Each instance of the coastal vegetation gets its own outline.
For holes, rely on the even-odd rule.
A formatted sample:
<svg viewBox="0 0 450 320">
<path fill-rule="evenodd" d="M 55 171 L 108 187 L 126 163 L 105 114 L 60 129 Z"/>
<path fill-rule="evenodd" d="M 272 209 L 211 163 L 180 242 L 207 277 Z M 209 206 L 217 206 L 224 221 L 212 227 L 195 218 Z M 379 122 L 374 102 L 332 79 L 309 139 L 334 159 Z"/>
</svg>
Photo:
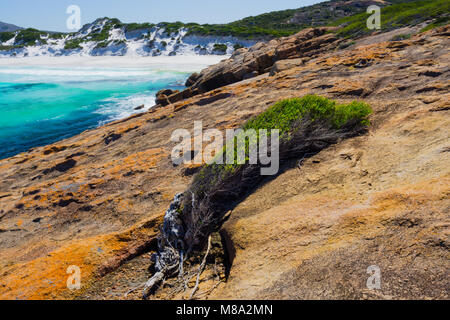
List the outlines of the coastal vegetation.
<svg viewBox="0 0 450 320">
<path fill-rule="evenodd" d="M 64 49 L 69 50 L 83 49 L 82 48 L 80 44 L 80 43 L 84 42 L 80 39 L 72 39 L 74 40 L 70 40 L 65 43 Z"/>
<path fill-rule="evenodd" d="M 334 0 L 332 1 L 327 1 L 297 9 L 292 9 L 277 11 L 249 17 L 233 22 L 226 24 L 209 24 L 192 26 L 189 30 L 189 34 L 203 35 L 208 36 L 231 36 L 248 39 L 271 38 L 275 38 L 292 35 L 307 27 L 322 26 L 329 24 L 337 19 L 365 11 L 367 6 L 358 5 L 353 2 Z"/>
<path fill-rule="evenodd" d="M 218 43 L 214 44 L 213 50 L 218 52 L 225 53 L 226 53 L 226 52 L 228 48 L 226 44 L 221 44 Z"/>
<path fill-rule="evenodd" d="M 339 104 L 334 101 L 323 97 L 312 95 L 308 95 L 303 97 L 284 100 L 280 101 L 264 112 L 246 122 L 242 128 L 245 132 L 252 129 L 256 131 L 256 138 L 255 145 L 259 144 L 259 129 L 267 129 L 269 138 L 271 130 L 279 130 L 279 147 L 281 165 L 285 164 L 289 159 L 301 159 L 316 153 L 341 139 L 363 133 L 369 124 L 368 118 L 372 111 L 370 106 L 364 102 L 356 101 L 346 104 Z M 235 136 L 234 151 L 234 163 L 223 164 L 213 163 L 204 166 L 194 178 L 184 197 L 183 213 L 188 232 L 185 238 L 190 247 L 203 244 L 206 238 L 204 236 L 216 229 L 233 202 L 238 200 L 254 187 L 261 182 L 260 170 L 263 164 L 249 164 L 249 140 L 243 145 L 245 156 L 245 164 L 238 163 L 238 154 L 243 150 L 238 150 L 238 144 Z M 227 151 L 225 146 L 219 157 L 224 157 Z"/>
<path fill-rule="evenodd" d="M 425 31 L 438 26 L 449 23 L 450 2 L 447 0 L 421 0 L 417 1 L 402 2 L 381 8 L 381 25 L 382 31 L 389 31 L 400 27 L 413 26 L 430 20 L 434 20 L 429 26 L 421 31 Z M 366 26 L 367 19 L 371 14 L 362 13 L 336 20 L 332 25 L 344 27 L 338 31 L 338 35 L 347 38 L 354 38 L 366 35 L 375 31 L 369 30 Z"/>
<path fill-rule="evenodd" d="M 10 46 L 8 46 L 0 45 L 0 51 L 5 50 L 3 51 L 8 51 L 10 50 L 22 48 L 23 46 L 16 45 Z"/>
<path fill-rule="evenodd" d="M 345 26 L 338 34 L 344 37 L 354 38 L 374 31 L 366 28 L 366 20 L 371 15 L 366 13 L 367 3 L 356 4 L 343 1 L 329 1 L 297 9 L 292 9 L 272 12 L 246 18 L 226 24 L 202 24 L 177 22 L 173 23 L 164 22 L 157 25 L 166 28 L 166 32 L 170 34 L 184 27 L 188 30 L 187 35 L 214 36 L 231 36 L 246 39 L 275 38 L 294 34 L 305 28 L 321 26 Z M 446 24 L 449 20 L 450 2 L 446 0 L 391 0 L 381 8 L 382 16 L 382 31 L 388 31 L 401 26 L 416 25 L 430 19 L 436 19 L 425 31 L 433 27 Z"/>
<path fill-rule="evenodd" d="M 118 23 L 117 22 L 116 27 L 124 27 L 124 28 L 126 32 L 130 32 L 138 30 L 149 29 L 153 28 L 156 25 L 149 23 L 132 23 L 126 24 Z"/>
<path fill-rule="evenodd" d="M 425 32 L 432 29 L 442 26 L 447 25 L 449 22 L 450 24 L 450 15 L 446 15 L 436 19 L 421 30 L 421 32 Z"/>
<path fill-rule="evenodd" d="M 50 33 L 30 28 L 12 32 L 0 32 L 1 51 L 46 44 L 46 38 L 56 40 L 68 35 L 69 39 L 64 44 L 64 49 L 69 50 L 81 49 L 81 43 L 92 41 L 97 43 L 95 48 L 104 48 L 108 46 L 112 29 L 121 29 L 126 33 L 142 30 L 139 39 L 145 39 L 151 35 L 154 27 L 164 29 L 164 35 L 181 44 L 181 38 L 173 36 L 182 30 L 186 30 L 186 35 L 217 37 L 231 37 L 244 40 L 267 40 L 291 35 L 309 27 L 331 26 L 340 28 L 335 33 L 340 37 L 350 39 L 345 43 L 341 44 L 341 48 L 356 38 L 379 31 L 367 29 L 366 22 L 370 14 L 366 13 L 368 2 L 332 0 L 306 7 L 272 12 L 246 18 L 226 24 L 205 24 L 176 22 L 146 23 L 122 23 L 119 19 L 106 17 L 97 19 L 94 23 L 85 25 L 79 33 Z M 384 3 L 378 3 L 381 7 L 381 32 L 389 31 L 401 27 L 417 25 L 424 22 L 428 23 L 421 31 L 426 31 L 449 23 L 450 2 L 446 0 L 391 0 Z M 216 53 L 221 54 L 227 51 L 224 44 L 217 43 L 212 50 Z M 243 45 L 231 42 L 235 50 Z M 160 42 L 163 48 L 167 47 L 168 40 Z M 14 43 L 4 43 L 14 38 Z M 153 43 L 149 43 L 148 47 L 153 47 Z"/>
<path fill-rule="evenodd" d="M 3 42 L 7 41 L 13 38 L 14 38 L 15 34 L 15 32 L 0 32 L 0 41 Z"/>
<path fill-rule="evenodd" d="M 18 32 L 15 39 L 15 43 L 25 46 L 32 46 L 38 44 L 38 43 L 43 44 L 44 42 L 45 41 L 41 39 L 41 36 L 45 36 L 48 34 L 46 33 L 32 28 L 28 28 L 28 29 L 18 31 Z"/>
</svg>

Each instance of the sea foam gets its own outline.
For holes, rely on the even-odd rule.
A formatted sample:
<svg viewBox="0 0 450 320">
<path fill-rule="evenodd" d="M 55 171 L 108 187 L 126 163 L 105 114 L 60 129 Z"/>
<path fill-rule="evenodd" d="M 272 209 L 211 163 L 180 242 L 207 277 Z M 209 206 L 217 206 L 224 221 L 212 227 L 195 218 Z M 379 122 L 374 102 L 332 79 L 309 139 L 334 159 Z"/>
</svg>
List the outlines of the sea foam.
<svg viewBox="0 0 450 320">
<path fill-rule="evenodd" d="M 155 104 L 155 95 L 158 90 L 166 88 L 183 89 L 186 78 L 193 72 L 199 71 L 205 67 L 222 59 L 216 56 L 134 57 L 74 57 L 36 57 L 0 59 L 0 124 L 0 158 L 8 157 L 35 147 L 53 143 L 112 121 L 125 118 L 133 114 L 146 111 Z"/>
</svg>

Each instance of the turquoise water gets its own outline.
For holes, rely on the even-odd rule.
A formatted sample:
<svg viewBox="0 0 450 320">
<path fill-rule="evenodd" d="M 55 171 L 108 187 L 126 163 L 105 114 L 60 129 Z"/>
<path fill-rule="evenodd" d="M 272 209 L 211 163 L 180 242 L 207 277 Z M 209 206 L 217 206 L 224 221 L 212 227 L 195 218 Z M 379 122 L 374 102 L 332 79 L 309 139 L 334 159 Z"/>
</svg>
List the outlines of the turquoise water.
<svg viewBox="0 0 450 320">
<path fill-rule="evenodd" d="M 144 68 L 55 67 L 29 66 L 20 67 L 15 66 L 0 66 L 0 159 L 12 156 L 38 146 L 43 146 L 70 137 L 108 122 L 123 118 L 140 111 L 134 109 L 139 106 L 145 105 L 145 110 L 154 105 L 154 96 L 157 91 L 164 88 L 179 89 L 190 73 L 173 71 L 159 71 L 155 66 Z"/>
</svg>

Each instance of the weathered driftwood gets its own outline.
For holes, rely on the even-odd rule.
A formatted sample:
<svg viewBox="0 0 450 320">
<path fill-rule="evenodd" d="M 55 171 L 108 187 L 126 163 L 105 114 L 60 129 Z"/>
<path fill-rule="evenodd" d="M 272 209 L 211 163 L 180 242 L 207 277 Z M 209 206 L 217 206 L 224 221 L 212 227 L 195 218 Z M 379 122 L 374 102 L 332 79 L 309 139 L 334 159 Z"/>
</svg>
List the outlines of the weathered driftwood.
<svg viewBox="0 0 450 320">
<path fill-rule="evenodd" d="M 178 264 L 176 264 L 171 266 L 167 267 L 162 270 L 157 272 L 145 283 L 143 293 L 143 298 L 145 299 L 164 281 L 166 277 L 171 276 L 178 268 Z"/>
<path fill-rule="evenodd" d="M 143 299 L 147 298 L 167 277 L 171 276 L 174 272 L 179 271 L 183 262 L 184 250 L 185 246 L 183 242 L 184 232 L 181 216 L 181 200 L 183 196 L 182 194 L 177 194 L 174 199 L 169 208 L 165 213 L 164 220 L 160 235 L 158 239 L 158 250 L 152 257 L 155 263 L 155 273 L 145 284 L 143 292 Z"/>
</svg>

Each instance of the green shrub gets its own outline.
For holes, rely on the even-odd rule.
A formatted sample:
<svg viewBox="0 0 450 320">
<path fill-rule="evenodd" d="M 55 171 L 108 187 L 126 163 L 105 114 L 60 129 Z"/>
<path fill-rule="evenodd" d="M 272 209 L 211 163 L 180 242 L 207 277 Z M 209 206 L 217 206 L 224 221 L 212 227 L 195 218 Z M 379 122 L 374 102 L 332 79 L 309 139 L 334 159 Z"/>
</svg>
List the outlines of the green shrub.
<svg viewBox="0 0 450 320">
<path fill-rule="evenodd" d="M 15 33 L 13 32 L 0 32 L 0 42 L 4 42 L 7 41 L 11 39 L 15 36 Z"/>
<path fill-rule="evenodd" d="M 17 43 L 26 46 L 32 46 L 36 44 L 36 41 L 42 42 L 41 37 L 41 35 L 46 35 L 46 33 L 40 31 L 32 28 L 29 28 L 24 30 L 20 30 L 17 34 L 15 41 Z"/>
<path fill-rule="evenodd" d="M 149 23 L 132 23 L 128 24 L 124 24 L 125 30 L 127 32 L 129 32 L 137 30 L 150 29 L 154 27 L 156 25 Z M 118 27 L 118 25 L 115 26 Z"/>
<path fill-rule="evenodd" d="M 50 39 L 62 39 L 65 35 L 66 34 L 60 33 L 51 33 L 49 36 Z"/>
<path fill-rule="evenodd" d="M 353 126 L 367 126 L 370 124 L 368 118 L 372 111 L 369 105 L 363 102 L 355 101 L 348 104 L 339 104 L 326 98 L 313 95 L 308 95 L 301 98 L 293 98 L 280 101 L 261 114 L 245 123 L 243 127 L 244 131 L 254 129 L 257 134 L 257 144 L 259 140 L 259 135 L 258 130 L 263 129 L 267 129 L 270 137 L 270 130 L 279 130 L 280 141 L 288 142 L 297 134 L 297 130 L 302 129 L 301 125 L 302 119 L 307 119 L 307 121 L 312 123 L 317 122 L 325 123 L 331 126 L 329 130 L 340 130 L 349 124 Z M 223 168 L 227 171 L 233 171 L 238 167 L 237 162 L 237 157 L 238 151 L 235 137 L 235 144 L 234 155 L 235 163 L 223 165 Z M 249 145 L 246 141 L 245 160 L 248 161 L 249 149 Z M 222 154 L 218 157 L 222 157 L 227 153 L 225 146 Z"/>
<path fill-rule="evenodd" d="M 226 53 L 226 52 L 228 48 L 226 44 L 216 44 L 218 43 L 214 44 L 213 49 L 215 51 Z"/>
<path fill-rule="evenodd" d="M 97 42 L 100 42 L 108 40 L 111 29 L 118 27 L 121 27 L 123 24 L 118 19 L 114 18 L 115 19 L 103 18 L 105 19 L 109 19 L 109 20 L 103 27 L 103 28 L 90 34 L 91 38 L 89 40 Z"/>
<path fill-rule="evenodd" d="M 23 48 L 23 46 L 22 45 L 18 45 L 6 46 L 0 45 L 0 51 L 7 51 L 15 49 Z"/>
<path fill-rule="evenodd" d="M 66 42 L 64 48 L 66 50 L 72 50 L 81 49 L 83 48 L 79 45 L 84 41 L 81 39 L 75 39 L 67 41 Z"/>
<path fill-rule="evenodd" d="M 288 135 L 291 130 L 294 123 L 307 115 L 309 116 L 312 121 L 323 119 L 329 120 L 333 125 L 335 129 L 339 129 L 348 122 L 354 120 L 358 120 L 364 125 L 368 124 L 367 118 L 371 112 L 370 108 L 366 103 L 356 101 L 349 104 L 340 105 L 333 101 L 326 98 L 312 95 L 308 95 L 302 98 L 293 98 L 280 101 L 263 113 L 255 118 L 250 120 L 244 125 L 244 129 L 280 129 L 280 137 Z"/>
<path fill-rule="evenodd" d="M 109 36 L 109 33 L 110 29 L 106 27 L 106 28 L 97 33 L 91 34 L 91 38 L 88 40 L 92 41 L 99 42 L 108 40 Z"/>
<path fill-rule="evenodd" d="M 165 29 L 165 33 L 169 35 L 170 35 L 179 31 L 180 28 L 187 27 L 196 25 L 198 24 L 186 24 L 178 21 L 176 22 L 171 23 L 167 22 L 162 22 L 158 24 L 158 26 Z"/>
</svg>

